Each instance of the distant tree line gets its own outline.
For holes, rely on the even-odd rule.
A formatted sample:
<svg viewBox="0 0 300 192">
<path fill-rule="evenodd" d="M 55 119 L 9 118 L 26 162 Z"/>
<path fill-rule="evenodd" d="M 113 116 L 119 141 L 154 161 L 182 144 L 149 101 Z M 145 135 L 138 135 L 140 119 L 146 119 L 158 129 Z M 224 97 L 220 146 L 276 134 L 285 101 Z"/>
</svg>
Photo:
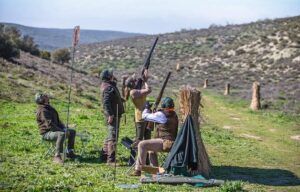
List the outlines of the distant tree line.
<svg viewBox="0 0 300 192">
<path fill-rule="evenodd" d="M 52 61 L 63 64 L 64 63 L 69 61 L 70 59 L 70 53 L 68 49 L 60 49 L 56 50 L 51 53 L 47 51 L 39 50 L 38 46 L 34 41 L 33 37 L 26 35 L 22 36 L 21 32 L 15 27 L 11 26 L 7 26 L 2 24 L 0 24 L 0 57 L 7 59 L 20 56 L 20 50 L 42 58 L 48 60 L 52 59 Z"/>
</svg>

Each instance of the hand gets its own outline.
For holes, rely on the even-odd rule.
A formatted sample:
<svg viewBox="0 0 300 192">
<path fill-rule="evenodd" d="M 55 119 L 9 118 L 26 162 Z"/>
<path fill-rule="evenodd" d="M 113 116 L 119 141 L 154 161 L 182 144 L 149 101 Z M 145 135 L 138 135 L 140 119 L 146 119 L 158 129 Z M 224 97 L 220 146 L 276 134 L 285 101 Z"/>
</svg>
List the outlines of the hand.
<svg viewBox="0 0 300 192">
<path fill-rule="evenodd" d="M 148 79 L 148 69 L 145 69 L 144 72 L 143 76 L 143 80 L 146 82 Z"/>
<path fill-rule="evenodd" d="M 109 116 L 107 121 L 110 125 L 113 121 L 113 116 Z"/>
<path fill-rule="evenodd" d="M 145 108 L 150 110 L 152 106 L 152 104 L 148 101 L 146 101 L 145 106 Z"/>
</svg>

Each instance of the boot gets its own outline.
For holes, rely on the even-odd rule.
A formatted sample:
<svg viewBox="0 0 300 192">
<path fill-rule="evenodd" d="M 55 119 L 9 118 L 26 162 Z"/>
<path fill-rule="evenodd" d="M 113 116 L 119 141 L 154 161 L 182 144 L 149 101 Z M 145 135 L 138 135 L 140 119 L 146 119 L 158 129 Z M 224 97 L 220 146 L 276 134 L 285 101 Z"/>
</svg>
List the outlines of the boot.
<svg viewBox="0 0 300 192">
<path fill-rule="evenodd" d="M 107 160 L 107 154 L 104 150 L 103 147 L 100 152 L 100 158 L 99 156 L 100 162 L 106 162 Z"/>
<path fill-rule="evenodd" d="M 58 156 L 54 156 L 53 161 L 54 163 L 59 164 L 63 164 L 63 161 L 60 155 Z"/>
<path fill-rule="evenodd" d="M 74 159 L 78 158 L 80 156 L 76 155 L 73 151 L 71 151 L 66 154 L 67 158 Z"/>
<path fill-rule="evenodd" d="M 107 146 L 107 163 L 114 163 L 115 161 L 115 142 L 113 141 L 108 141 Z"/>
</svg>

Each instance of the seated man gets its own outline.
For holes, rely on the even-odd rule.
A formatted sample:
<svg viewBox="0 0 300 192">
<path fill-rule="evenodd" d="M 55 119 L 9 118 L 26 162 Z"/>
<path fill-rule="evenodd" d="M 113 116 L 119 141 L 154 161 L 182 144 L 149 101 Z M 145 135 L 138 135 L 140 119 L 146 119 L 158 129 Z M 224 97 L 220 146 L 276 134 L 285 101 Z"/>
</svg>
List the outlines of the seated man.
<svg viewBox="0 0 300 192">
<path fill-rule="evenodd" d="M 178 118 L 176 113 L 174 110 L 174 103 L 172 99 L 168 97 L 163 99 L 161 107 L 163 109 L 154 113 L 150 113 L 150 108 L 144 110 L 142 116 L 145 121 L 155 122 L 156 124 L 157 131 L 154 139 L 145 140 L 141 141 L 138 145 L 138 155 L 135 168 L 135 173 L 134 171 L 133 176 L 140 176 L 142 168 L 146 163 L 147 152 L 151 151 L 150 156 L 150 161 L 154 166 L 158 166 L 157 157 L 156 152 L 169 152 L 172 146 L 172 145 L 176 138 L 178 129 Z"/>
<path fill-rule="evenodd" d="M 63 161 L 60 154 L 63 152 L 63 145 L 65 137 L 66 130 L 65 126 L 60 120 L 57 112 L 50 104 L 48 95 L 44 94 L 37 93 L 35 97 L 35 100 L 38 105 L 37 110 L 36 116 L 38 127 L 39 125 L 40 133 L 41 135 L 44 140 L 52 141 L 56 141 L 56 152 L 53 161 L 55 163 L 61 164 L 64 162 Z M 76 131 L 72 129 L 68 129 L 67 135 L 68 141 L 67 157 L 72 159 L 77 157 L 74 152 L 74 145 L 75 141 Z"/>
</svg>

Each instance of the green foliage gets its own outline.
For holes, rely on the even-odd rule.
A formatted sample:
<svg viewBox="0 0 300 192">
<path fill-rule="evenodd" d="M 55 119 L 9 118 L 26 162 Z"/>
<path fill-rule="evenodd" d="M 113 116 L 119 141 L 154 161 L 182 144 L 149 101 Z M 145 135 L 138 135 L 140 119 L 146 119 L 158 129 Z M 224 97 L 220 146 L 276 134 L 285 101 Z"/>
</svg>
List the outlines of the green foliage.
<svg viewBox="0 0 300 192">
<path fill-rule="evenodd" d="M 43 59 L 50 60 L 51 58 L 51 53 L 48 51 L 40 51 L 40 55 L 39 56 Z"/>
<path fill-rule="evenodd" d="M 58 49 L 52 52 L 51 58 L 53 62 L 61 63 L 62 64 L 68 62 L 69 62 L 70 58 L 71 60 L 70 51 L 66 48 L 62 48 L 64 49 Z"/>
<path fill-rule="evenodd" d="M 243 190 L 243 183 L 241 181 L 237 181 L 235 182 L 227 182 L 222 186 L 220 187 L 219 192 L 241 192 L 246 190 Z"/>
</svg>

